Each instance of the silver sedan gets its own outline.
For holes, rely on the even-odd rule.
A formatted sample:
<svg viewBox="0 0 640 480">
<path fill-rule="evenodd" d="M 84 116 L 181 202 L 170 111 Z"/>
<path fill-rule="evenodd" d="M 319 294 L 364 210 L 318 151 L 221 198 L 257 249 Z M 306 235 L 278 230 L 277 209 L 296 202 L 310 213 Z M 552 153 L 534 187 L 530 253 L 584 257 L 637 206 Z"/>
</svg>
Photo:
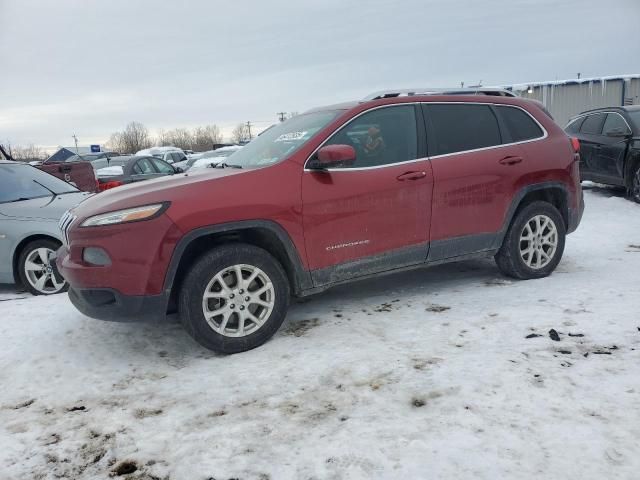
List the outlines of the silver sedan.
<svg viewBox="0 0 640 480">
<path fill-rule="evenodd" d="M 0 160 L 0 283 L 18 283 L 35 295 L 47 295 L 65 291 L 67 286 L 65 282 L 57 280 L 53 274 L 49 259 L 52 253 L 58 249 L 62 241 L 58 223 L 64 212 L 73 207 L 90 195 L 59 179 L 29 165 L 16 162 Z"/>
</svg>

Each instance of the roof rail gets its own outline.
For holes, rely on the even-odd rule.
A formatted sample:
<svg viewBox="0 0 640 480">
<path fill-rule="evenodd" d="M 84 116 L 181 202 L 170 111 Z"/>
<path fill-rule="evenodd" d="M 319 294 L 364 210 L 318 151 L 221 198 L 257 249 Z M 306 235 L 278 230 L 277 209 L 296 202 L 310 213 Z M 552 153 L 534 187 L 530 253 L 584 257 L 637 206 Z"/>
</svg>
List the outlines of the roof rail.
<svg viewBox="0 0 640 480">
<path fill-rule="evenodd" d="M 375 92 L 363 98 L 363 101 L 375 100 L 379 99 L 405 96 L 426 95 L 486 95 L 493 96 L 516 97 L 515 93 L 507 89 L 486 87 L 479 87 L 477 88 L 422 88 L 408 89 L 388 90 Z"/>
</svg>

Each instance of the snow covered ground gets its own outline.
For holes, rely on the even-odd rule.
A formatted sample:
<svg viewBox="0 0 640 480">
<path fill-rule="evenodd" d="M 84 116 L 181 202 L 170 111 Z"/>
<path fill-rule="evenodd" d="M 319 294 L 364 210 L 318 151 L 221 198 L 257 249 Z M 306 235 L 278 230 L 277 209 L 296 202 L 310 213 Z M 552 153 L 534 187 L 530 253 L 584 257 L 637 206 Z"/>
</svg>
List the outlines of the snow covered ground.
<svg viewBox="0 0 640 480">
<path fill-rule="evenodd" d="M 474 261 L 403 273 L 341 287 L 294 306 L 280 332 L 262 348 L 234 356 L 218 356 L 198 346 L 174 321 L 155 326 L 105 323 L 85 318 L 62 296 L 36 298 L 5 288 L 0 294 L 0 479 L 99 479 L 108 477 L 138 479 L 365 479 L 378 478 L 525 479 L 638 479 L 640 472 L 640 208 L 612 190 L 594 187 L 586 191 L 586 212 L 580 229 L 568 238 L 564 259 L 555 274 L 543 280 L 520 282 L 502 278 L 491 261 Z M 549 330 L 555 329 L 560 341 L 550 339 Z"/>
</svg>

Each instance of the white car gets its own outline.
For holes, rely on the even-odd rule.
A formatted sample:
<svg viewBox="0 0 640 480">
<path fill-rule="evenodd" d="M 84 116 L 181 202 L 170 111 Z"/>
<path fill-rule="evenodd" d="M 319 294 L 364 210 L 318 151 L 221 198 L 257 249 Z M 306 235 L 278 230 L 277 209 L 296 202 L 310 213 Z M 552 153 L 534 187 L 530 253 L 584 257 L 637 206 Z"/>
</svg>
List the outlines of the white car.
<svg viewBox="0 0 640 480">
<path fill-rule="evenodd" d="M 162 147 L 153 147 L 136 152 L 135 156 L 153 156 L 162 160 L 170 164 L 181 162 L 187 159 L 187 157 L 183 150 L 179 148 L 170 146 L 164 146 Z"/>
<path fill-rule="evenodd" d="M 209 167 L 210 165 L 222 162 L 226 158 L 230 156 L 237 151 L 244 147 L 237 145 L 233 146 L 223 147 L 212 151 L 206 152 L 199 158 L 192 162 L 189 160 L 190 165 L 188 169 L 200 169 Z"/>
</svg>

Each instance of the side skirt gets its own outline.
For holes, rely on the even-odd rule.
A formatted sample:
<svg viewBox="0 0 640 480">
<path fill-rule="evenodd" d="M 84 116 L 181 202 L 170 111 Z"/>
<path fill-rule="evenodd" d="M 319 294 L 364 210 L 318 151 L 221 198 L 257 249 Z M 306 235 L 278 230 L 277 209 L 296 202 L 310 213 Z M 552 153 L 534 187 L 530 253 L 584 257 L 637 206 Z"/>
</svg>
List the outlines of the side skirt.
<svg viewBox="0 0 640 480">
<path fill-rule="evenodd" d="M 413 266 L 423 264 L 427 255 L 429 248 L 429 243 L 423 243 L 408 247 L 391 251 L 376 255 L 370 256 L 320 269 L 311 272 L 314 288 L 322 287 L 384 272 Z"/>
<path fill-rule="evenodd" d="M 412 270 L 447 263 L 490 257 L 496 253 L 497 249 L 490 246 L 484 250 L 464 253 L 460 250 L 453 250 L 455 246 L 491 245 L 488 239 L 461 237 L 459 238 L 440 241 L 440 248 L 442 253 L 447 252 L 453 253 L 453 256 L 434 258 L 429 253 L 429 258 L 425 261 L 425 252 L 430 251 L 437 242 L 430 244 L 423 244 L 370 257 L 317 270 L 311 272 L 315 287 L 300 291 L 298 297 L 304 297 L 317 294 L 335 286 L 380 276 Z M 496 234 L 491 234 L 491 242 L 495 241 Z M 488 234 L 468 236 L 471 237 L 483 237 Z M 449 242 L 453 244 L 447 246 Z"/>
</svg>

